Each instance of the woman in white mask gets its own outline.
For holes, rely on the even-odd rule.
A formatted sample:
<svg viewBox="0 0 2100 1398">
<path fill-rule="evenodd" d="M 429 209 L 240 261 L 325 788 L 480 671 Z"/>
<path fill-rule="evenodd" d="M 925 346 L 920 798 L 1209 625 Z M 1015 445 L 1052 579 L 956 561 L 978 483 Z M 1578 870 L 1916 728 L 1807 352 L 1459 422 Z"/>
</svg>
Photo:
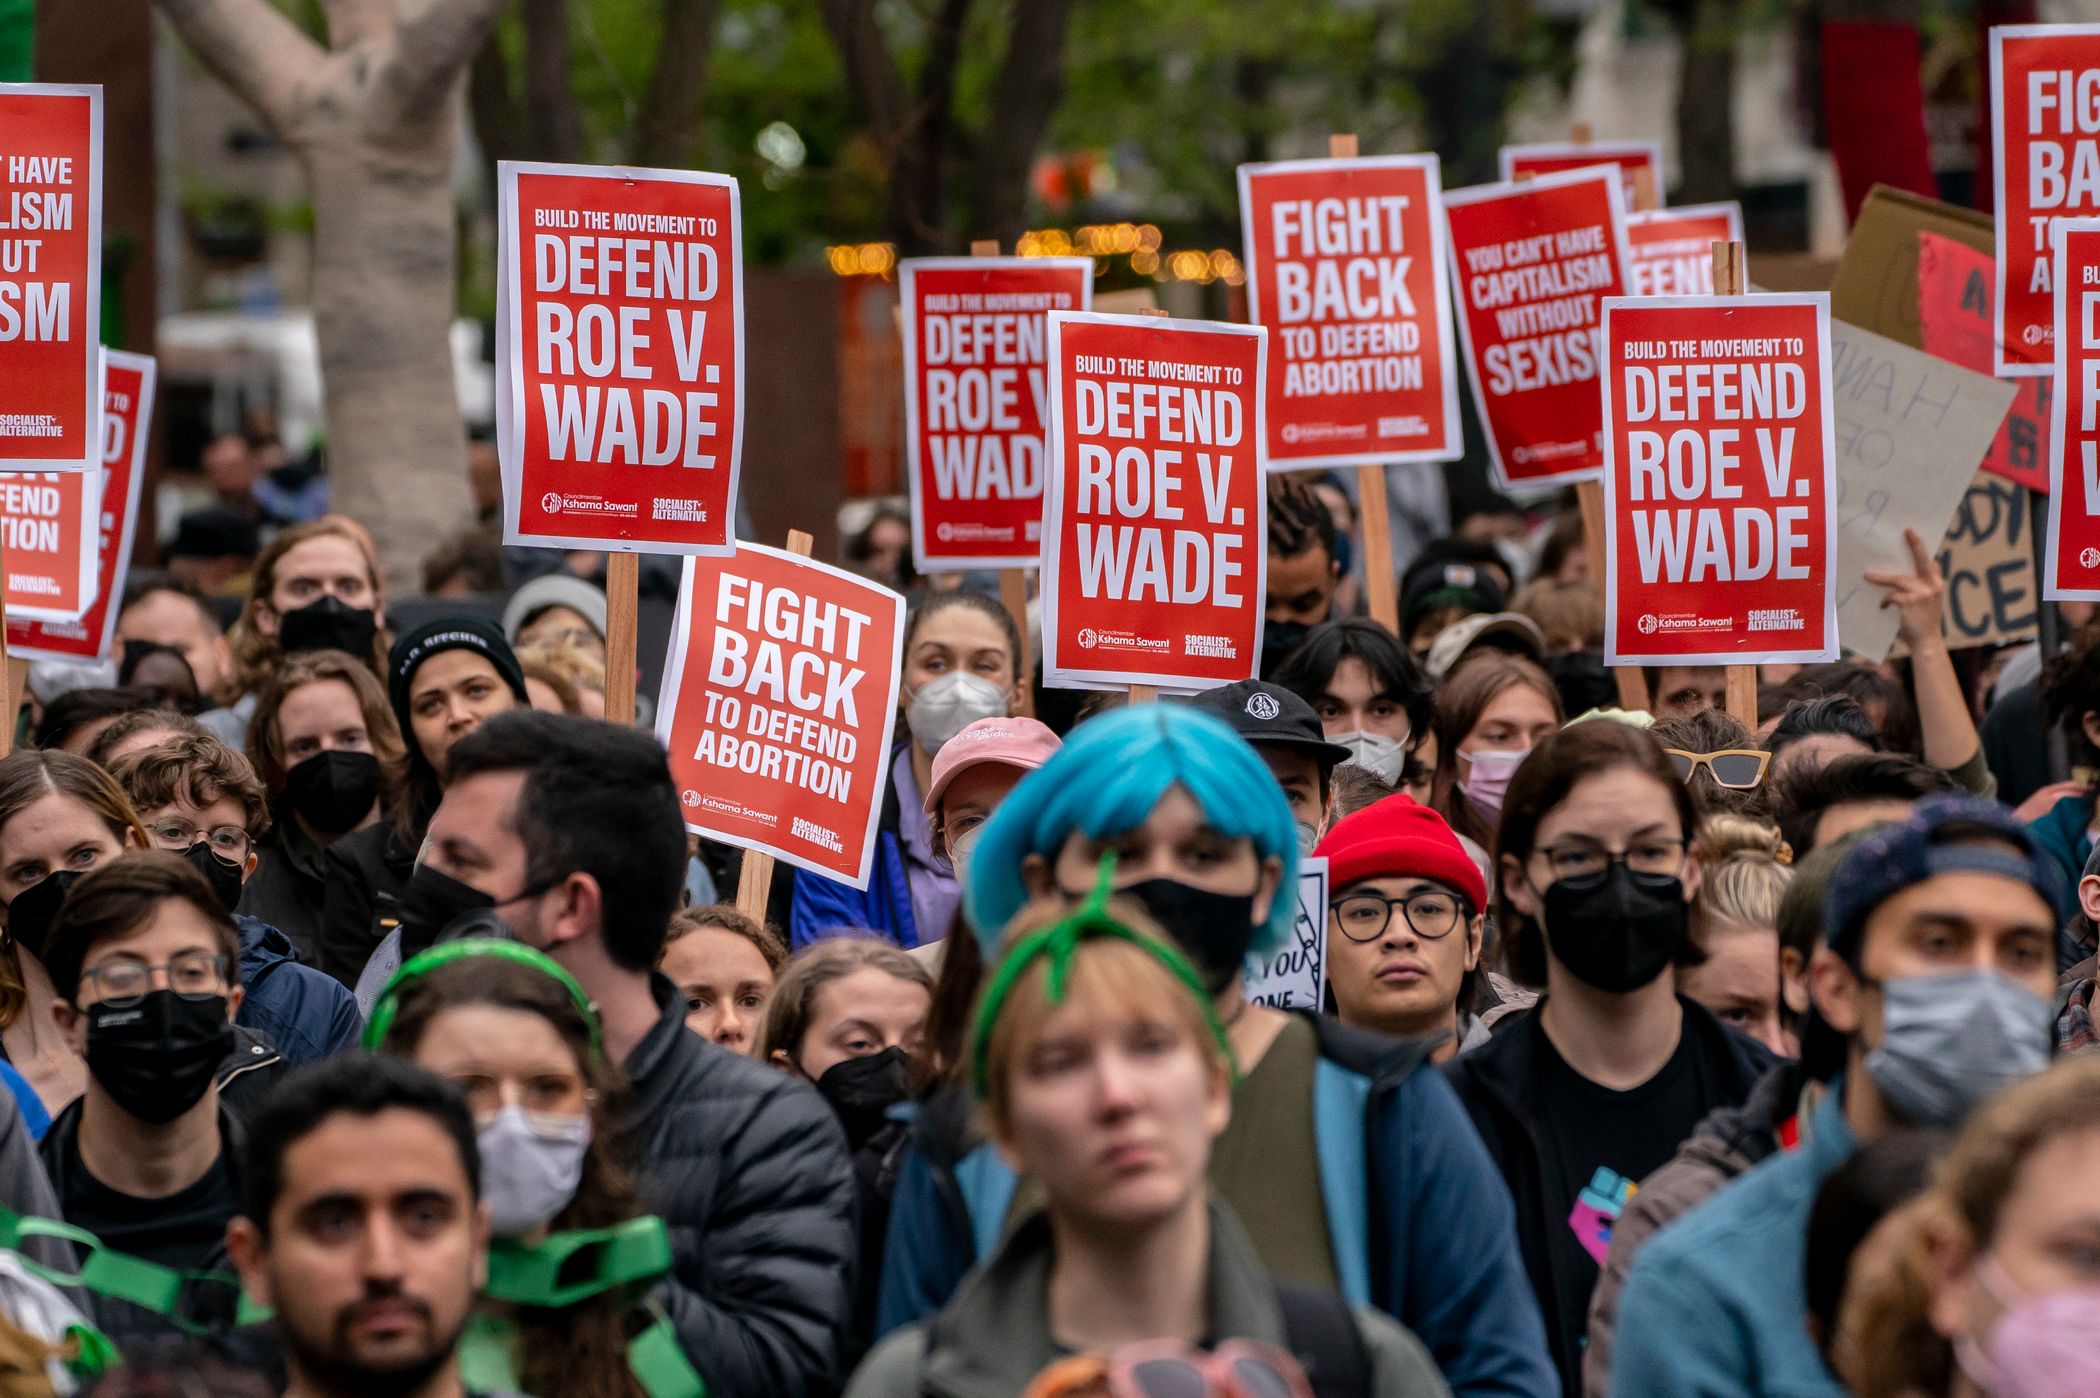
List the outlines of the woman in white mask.
<svg viewBox="0 0 2100 1398">
<path fill-rule="evenodd" d="M 1018 665 L 1021 643 L 1013 621 L 994 599 L 968 590 L 930 595 L 917 604 L 906 620 L 900 690 L 903 718 L 889 770 L 890 792 L 881 812 L 871 877 L 865 890 L 798 870 L 788 928 L 793 950 L 847 930 L 870 932 L 907 949 L 943 939 L 960 901 L 960 889 L 947 855 L 936 845 L 924 804 L 934 780 L 934 759 L 944 744 L 974 722 L 1013 714 L 1022 681 Z"/>
<path fill-rule="evenodd" d="M 377 1001 L 366 1031 L 366 1048 L 410 1059 L 459 1085 L 475 1118 L 481 1164 L 481 1197 L 491 1214 L 491 1297 L 506 1291 L 502 1277 L 529 1274 L 536 1250 L 550 1251 L 578 1230 L 611 1230 L 629 1236 L 655 1221 L 637 1218 L 635 1183 L 612 1151 L 615 1115 L 626 1084 L 604 1055 L 597 1017 L 581 987 L 550 958 L 517 942 L 470 938 L 436 946 L 404 964 Z M 490 1327 L 479 1329 L 472 1359 L 482 1375 L 503 1370 L 525 1392 L 601 1398 L 633 1398 L 643 1392 L 629 1362 L 630 1313 L 643 1301 L 647 1281 L 611 1277 L 603 1287 L 565 1306 L 490 1300 Z M 528 1263 L 505 1272 L 505 1258 Z"/>
<path fill-rule="evenodd" d="M 1509 781 L 1532 748 L 1560 727 L 1564 719 L 1556 688 L 1542 669 L 1523 658 L 1489 650 L 1469 657 L 1447 676 L 1437 694 L 1432 721 L 1439 750 L 1429 805 L 1460 835 L 1492 850 Z"/>
</svg>

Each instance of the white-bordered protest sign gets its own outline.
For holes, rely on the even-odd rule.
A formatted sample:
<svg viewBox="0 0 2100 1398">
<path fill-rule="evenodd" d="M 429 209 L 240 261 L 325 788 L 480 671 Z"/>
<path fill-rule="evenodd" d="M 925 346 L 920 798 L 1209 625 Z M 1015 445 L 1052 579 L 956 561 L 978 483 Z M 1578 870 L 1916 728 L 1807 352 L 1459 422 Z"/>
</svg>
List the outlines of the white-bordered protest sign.
<svg viewBox="0 0 2100 1398">
<path fill-rule="evenodd" d="M 745 411 L 740 206 L 736 180 L 713 173 L 505 161 L 499 164 L 497 367 L 498 444 L 504 479 L 506 543 L 548 547 L 698 554 L 727 553 L 732 547 Z"/>
</svg>

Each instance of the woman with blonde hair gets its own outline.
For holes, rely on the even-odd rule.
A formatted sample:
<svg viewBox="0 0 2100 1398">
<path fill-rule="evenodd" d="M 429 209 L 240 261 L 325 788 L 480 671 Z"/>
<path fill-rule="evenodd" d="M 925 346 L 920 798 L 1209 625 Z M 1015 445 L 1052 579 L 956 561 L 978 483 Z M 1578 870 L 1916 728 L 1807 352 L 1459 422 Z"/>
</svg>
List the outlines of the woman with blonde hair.
<svg viewBox="0 0 2100 1398">
<path fill-rule="evenodd" d="M 1320 1335 L 1319 1371 L 1356 1371 L 1361 1391 L 1402 1397 L 1448 1392 L 1421 1343 L 1389 1318 L 1316 1288 L 1277 1281 L 1207 1178 L 1212 1144 L 1228 1123 L 1238 1074 L 1227 1033 L 1200 974 L 1133 900 L 1109 898 L 1111 856 L 1093 893 L 1076 911 L 1051 900 L 1030 905 L 1009 927 L 1005 954 L 979 1001 L 970 1048 L 971 1076 L 994 1139 L 1040 1192 L 1042 1207 L 1027 1211 L 939 1314 L 889 1337 L 855 1374 L 846 1398 L 917 1398 L 933 1375 L 968 1375 L 970 1392 L 1020 1393 L 1065 1350 L 1109 1356 L 1106 1368 L 1160 1366 L 1159 1382 L 1198 1380 L 1194 1392 L 1219 1391 L 1200 1380 L 1222 1359 L 1250 1392 L 1294 1392 L 1290 1378 Z M 1216 1360 L 1193 1350 L 1198 1345 L 1217 1347 Z"/>
<path fill-rule="evenodd" d="M 1965 1124 L 1929 1187 L 1906 1216 L 1895 1262 L 1854 1278 L 1832 1347 L 1836 1370 L 1857 1398 L 2063 1398 L 2100 1393 L 2100 1190 L 2100 1058 L 2066 1059 L 1988 1100 Z"/>
<path fill-rule="evenodd" d="M 243 611 L 229 634 L 233 663 L 217 698 L 246 719 L 239 702 L 262 686 L 286 656 L 300 651 L 329 649 L 346 652 L 383 676 L 391 639 L 386 630 L 384 584 L 373 539 L 362 525 L 344 515 L 332 514 L 286 528 L 256 558 Z"/>
<path fill-rule="evenodd" d="M 1706 816 L 1697 841 L 1703 878 L 1692 905 L 1690 935 L 1701 959 L 1676 968 L 1677 992 L 1708 1007 L 1719 1019 L 1784 1057 L 1794 1057 L 1799 1047 L 1781 1025 L 1781 978 L 1778 918 L 1780 901 L 1793 877 L 1790 856 L 1774 827 L 1736 815 L 1717 812 Z"/>
</svg>

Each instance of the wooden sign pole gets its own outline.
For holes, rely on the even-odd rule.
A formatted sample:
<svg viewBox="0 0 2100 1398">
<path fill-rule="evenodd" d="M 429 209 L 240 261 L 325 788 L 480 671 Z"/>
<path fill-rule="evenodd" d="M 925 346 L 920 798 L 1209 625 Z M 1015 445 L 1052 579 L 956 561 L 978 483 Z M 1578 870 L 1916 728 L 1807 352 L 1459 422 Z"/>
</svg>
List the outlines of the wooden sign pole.
<svg viewBox="0 0 2100 1398">
<path fill-rule="evenodd" d="M 634 724 L 637 662 L 638 580 L 638 555 L 631 552 L 613 552 L 608 556 L 607 599 L 606 720 L 626 727 Z"/>
<path fill-rule="evenodd" d="M 1020 681 L 1012 701 L 1016 715 L 1032 717 L 1032 639 L 1027 613 L 1027 570 L 1023 568 L 999 569 L 1001 604 L 1012 619 L 1019 642 L 1016 663 Z M 971 241 L 969 254 L 973 257 L 997 257 L 1001 255 L 1001 245 L 995 238 Z"/>
<path fill-rule="evenodd" d="M 1405 644 L 1407 638 L 1399 636 L 1400 625 L 1397 582 L 1392 566 L 1389 504 L 1386 478 L 1382 464 L 1357 467 L 1357 495 L 1363 543 L 1366 602 L 1372 619 L 1384 626 Z M 1352 133 L 1335 133 L 1329 137 L 1329 156 L 1333 159 L 1353 159 L 1359 155 L 1358 137 Z"/>
<path fill-rule="evenodd" d="M 1758 670 L 1753 663 L 1726 666 L 1726 706 L 1728 713 L 1754 734 L 1759 724 L 1757 700 Z M 1715 294 L 1723 296 L 1742 295 L 1746 289 L 1746 264 L 1745 245 L 1738 241 L 1714 241 L 1711 250 Z"/>
<path fill-rule="evenodd" d="M 1630 182 L 1632 187 L 1631 212 L 1652 212 L 1661 207 L 1657 184 L 1657 172 L 1647 167 L 1631 171 Z M 1570 125 L 1570 143 L 1577 145 L 1589 145 L 1593 139 L 1590 123 L 1578 121 Z"/>
<path fill-rule="evenodd" d="M 775 861 L 774 855 L 746 849 L 740 869 L 735 905 L 737 910 L 762 926 L 766 925 L 767 904 Z M 802 530 L 789 530 L 787 537 L 787 551 L 803 558 L 811 557 L 814 536 Z"/>
</svg>

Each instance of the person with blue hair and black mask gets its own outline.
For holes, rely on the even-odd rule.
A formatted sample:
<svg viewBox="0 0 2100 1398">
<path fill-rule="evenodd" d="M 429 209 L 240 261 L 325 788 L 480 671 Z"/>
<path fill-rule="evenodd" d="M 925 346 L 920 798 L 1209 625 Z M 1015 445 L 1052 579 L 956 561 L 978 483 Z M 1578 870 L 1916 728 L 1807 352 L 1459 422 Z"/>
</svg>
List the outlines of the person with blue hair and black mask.
<svg viewBox="0 0 2100 1398">
<path fill-rule="evenodd" d="M 1213 1186 L 1245 1219 L 1262 1260 L 1275 1274 L 1383 1308 L 1425 1341 L 1456 1394 L 1555 1394 L 1541 1317 L 1515 1250 L 1512 1203 L 1451 1090 L 1429 1066 L 1429 1043 L 1391 1039 L 1243 1002 L 1243 964 L 1291 935 L 1299 857 L 1294 821 L 1272 774 L 1253 750 L 1218 719 L 1179 705 L 1124 708 L 1085 723 L 1042 768 L 1023 779 L 988 822 L 970 860 L 964 911 L 987 949 L 1030 898 L 1084 899 L 1103 853 L 1115 853 L 1115 892 L 1136 900 L 1187 954 L 1216 1003 L 1243 1075 L 1209 1167 Z M 915 1134 L 895 1191 L 878 1322 L 885 1332 L 938 1310 L 976 1259 L 989 1253 L 1012 1211 L 1027 1204 L 1029 1189 L 987 1144 Z"/>
</svg>

